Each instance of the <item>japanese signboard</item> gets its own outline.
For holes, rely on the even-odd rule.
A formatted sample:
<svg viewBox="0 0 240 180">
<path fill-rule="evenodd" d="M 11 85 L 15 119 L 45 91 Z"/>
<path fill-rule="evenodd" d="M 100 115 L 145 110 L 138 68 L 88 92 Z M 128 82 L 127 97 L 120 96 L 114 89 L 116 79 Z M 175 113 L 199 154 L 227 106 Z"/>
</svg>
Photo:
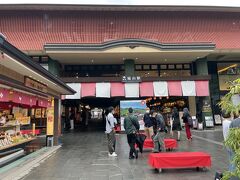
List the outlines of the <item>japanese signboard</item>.
<svg viewBox="0 0 240 180">
<path fill-rule="evenodd" d="M 123 76 L 122 78 L 122 82 L 133 83 L 141 82 L 141 77 L 139 76 Z"/>
</svg>

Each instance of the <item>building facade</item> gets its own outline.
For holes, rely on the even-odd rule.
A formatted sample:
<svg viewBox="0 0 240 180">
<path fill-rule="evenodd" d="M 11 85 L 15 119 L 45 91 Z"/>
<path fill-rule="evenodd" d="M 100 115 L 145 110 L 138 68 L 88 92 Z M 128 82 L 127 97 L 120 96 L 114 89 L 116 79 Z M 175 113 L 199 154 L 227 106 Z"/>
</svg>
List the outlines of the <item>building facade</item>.
<svg viewBox="0 0 240 180">
<path fill-rule="evenodd" d="M 155 98 L 183 96 L 188 97 L 188 105 L 193 115 L 202 108 L 207 101 L 211 106 L 213 115 L 221 113 L 217 105 L 221 97 L 229 89 L 225 83 L 240 76 L 240 37 L 239 8 L 219 8 L 177 7 L 145 6 L 83 6 L 61 5 L 26 5 L 22 6 L 2 5 L 0 15 L 0 32 L 6 36 L 8 41 L 24 52 L 37 62 L 67 83 L 80 89 L 79 96 L 69 97 L 74 99 L 86 98 L 92 96 L 97 97 L 97 89 L 98 85 L 93 85 L 93 94 L 83 92 L 84 87 L 90 92 L 90 83 L 110 83 L 110 89 L 115 86 L 111 84 L 124 82 L 123 77 L 132 77 L 131 82 L 140 77 L 139 85 L 135 87 L 140 90 L 139 95 L 127 97 L 126 93 L 121 97 L 130 98 Z M 182 92 L 178 94 L 173 94 L 141 93 L 145 89 L 154 90 L 153 82 L 172 82 L 181 83 L 187 81 L 195 82 L 194 87 L 196 91 L 195 95 L 187 95 Z M 202 91 L 198 85 L 199 81 L 207 81 L 209 86 L 208 94 L 198 96 L 197 92 Z M 157 102 L 153 102 L 148 105 L 157 106 Z M 183 85 L 178 87 L 183 89 Z"/>
</svg>

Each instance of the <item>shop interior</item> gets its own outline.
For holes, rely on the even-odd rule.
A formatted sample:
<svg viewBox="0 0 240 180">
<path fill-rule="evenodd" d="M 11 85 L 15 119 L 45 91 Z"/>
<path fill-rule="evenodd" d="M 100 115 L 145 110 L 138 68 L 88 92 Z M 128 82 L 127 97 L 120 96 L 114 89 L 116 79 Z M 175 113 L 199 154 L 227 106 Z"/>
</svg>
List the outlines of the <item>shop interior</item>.
<svg viewBox="0 0 240 180">
<path fill-rule="evenodd" d="M 113 106 L 115 114 L 114 115 L 117 120 L 118 125 L 115 129 L 120 131 L 121 124 L 120 126 L 121 120 L 121 112 L 120 101 L 143 100 L 147 107 L 151 109 L 161 112 L 165 118 L 166 121 L 169 121 L 170 115 L 172 112 L 173 107 L 177 107 L 177 108 L 181 113 L 184 107 L 189 107 L 188 97 L 148 97 L 135 99 L 131 99 L 121 98 L 117 98 L 83 98 L 79 100 L 63 100 L 62 103 L 63 108 L 62 117 L 62 130 L 66 131 L 71 130 L 71 124 L 70 119 L 72 119 L 71 113 L 74 115 L 73 128 L 75 130 L 99 130 L 104 131 L 105 125 L 105 112 L 108 107 Z"/>
<path fill-rule="evenodd" d="M 43 142 L 39 142 L 35 141 L 37 136 L 42 134 L 46 134 L 46 125 L 47 117 L 46 113 L 47 111 L 47 107 L 39 106 L 37 102 L 35 106 L 26 105 L 19 103 L 15 103 L 10 101 L 8 102 L 0 102 L 0 152 L 8 151 L 15 148 L 20 147 L 24 147 L 26 153 L 30 153 L 30 151 L 34 151 L 31 146 L 33 146 L 39 149 L 39 146 L 43 146 L 46 144 Z M 37 143 L 38 145 L 36 146 L 30 143 Z M 24 146 L 28 144 L 29 146 Z"/>
</svg>

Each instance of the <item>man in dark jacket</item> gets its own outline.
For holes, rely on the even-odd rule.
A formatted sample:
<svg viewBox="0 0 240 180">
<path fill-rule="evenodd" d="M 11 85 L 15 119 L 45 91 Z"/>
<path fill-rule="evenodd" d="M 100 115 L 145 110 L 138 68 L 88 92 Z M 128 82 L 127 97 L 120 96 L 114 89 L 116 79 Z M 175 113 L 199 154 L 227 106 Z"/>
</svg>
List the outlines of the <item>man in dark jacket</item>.
<svg viewBox="0 0 240 180">
<path fill-rule="evenodd" d="M 144 122 L 144 130 L 146 135 L 148 139 L 152 138 L 153 134 L 153 122 L 150 114 L 150 110 L 148 107 L 146 110 L 146 114 L 145 112 L 143 120 Z"/>
<path fill-rule="evenodd" d="M 129 114 L 128 115 L 124 120 L 124 125 L 125 131 L 127 135 L 127 138 L 129 146 L 130 146 L 129 159 L 134 159 L 134 156 L 137 160 L 138 156 L 138 153 L 136 149 L 135 150 L 136 138 L 136 134 L 140 127 L 137 117 L 133 115 L 133 109 L 131 108 L 128 109 Z"/>
<path fill-rule="evenodd" d="M 163 151 L 164 147 L 164 143 L 165 129 L 165 122 L 163 117 L 161 113 L 154 112 L 153 115 L 153 116 L 156 120 L 157 126 L 157 132 L 155 136 L 153 137 L 154 147 L 153 152 L 155 153 L 159 153 L 157 152 Z"/>
</svg>

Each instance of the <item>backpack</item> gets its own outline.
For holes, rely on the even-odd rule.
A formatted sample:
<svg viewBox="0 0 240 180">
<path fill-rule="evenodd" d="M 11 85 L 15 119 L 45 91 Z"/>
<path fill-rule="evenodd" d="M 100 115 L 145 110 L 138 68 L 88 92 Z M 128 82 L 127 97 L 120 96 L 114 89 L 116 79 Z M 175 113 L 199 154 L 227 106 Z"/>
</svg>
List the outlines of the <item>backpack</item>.
<svg viewBox="0 0 240 180">
<path fill-rule="evenodd" d="M 190 115 L 187 117 L 188 123 L 188 125 L 191 127 L 193 127 L 193 120 L 191 116 Z"/>
</svg>

